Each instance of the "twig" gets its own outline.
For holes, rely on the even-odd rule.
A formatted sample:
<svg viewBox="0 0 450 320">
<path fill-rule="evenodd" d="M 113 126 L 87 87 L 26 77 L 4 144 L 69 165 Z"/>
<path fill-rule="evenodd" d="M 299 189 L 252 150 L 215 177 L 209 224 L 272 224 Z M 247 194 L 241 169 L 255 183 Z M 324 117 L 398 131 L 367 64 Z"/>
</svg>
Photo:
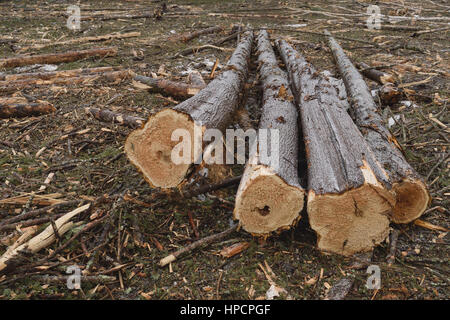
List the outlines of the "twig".
<svg viewBox="0 0 450 320">
<path fill-rule="evenodd" d="M 163 267 L 170 263 L 175 261 L 179 256 L 192 251 L 196 249 L 201 246 L 210 244 L 214 242 L 222 239 L 230 234 L 236 230 L 238 225 L 236 224 L 220 233 L 209 236 L 194 242 L 187 246 L 182 248 L 160 260 L 159 265 L 161 267 Z"/>
</svg>

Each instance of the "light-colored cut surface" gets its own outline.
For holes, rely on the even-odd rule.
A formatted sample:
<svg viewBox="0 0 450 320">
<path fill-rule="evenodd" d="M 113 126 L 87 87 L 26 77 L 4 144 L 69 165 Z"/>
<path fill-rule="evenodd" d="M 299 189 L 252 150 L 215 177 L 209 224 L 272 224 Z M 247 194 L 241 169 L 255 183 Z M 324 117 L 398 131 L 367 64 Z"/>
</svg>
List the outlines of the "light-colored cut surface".
<svg viewBox="0 0 450 320">
<path fill-rule="evenodd" d="M 427 207 L 431 199 L 424 183 L 419 180 L 407 180 L 394 185 L 392 189 L 396 196 L 396 204 L 393 211 L 392 217 L 392 221 L 396 223 L 408 223 L 420 217 Z"/>
<path fill-rule="evenodd" d="M 241 179 L 247 183 L 239 188 L 237 199 L 234 212 L 235 219 L 239 219 L 240 223 L 246 231 L 253 234 L 262 235 L 267 234 L 282 229 L 288 229 L 298 221 L 304 204 L 304 191 L 300 188 L 288 185 L 285 181 L 275 174 L 268 168 L 262 165 L 258 165 L 248 168 L 248 179 Z"/>
<path fill-rule="evenodd" d="M 376 245 L 385 240 L 389 233 L 389 222 L 388 215 L 391 210 L 391 205 L 380 191 L 372 185 L 366 184 L 356 189 L 350 190 L 342 194 L 332 194 L 318 195 L 311 191 L 309 191 L 307 205 L 309 218 L 312 229 L 316 231 L 318 238 L 318 247 L 322 250 L 342 254 L 347 256 L 360 252 L 369 251 Z"/>
<path fill-rule="evenodd" d="M 171 141 L 172 132 L 177 129 L 185 129 L 190 133 L 191 141 L 191 163 L 193 162 L 194 146 L 193 140 L 194 134 L 194 123 L 189 116 L 171 109 L 166 109 L 150 117 L 142 129 L 135 130 L 129 135 L 125 144 L 125 151 L 130 160 L 143 174 L 146 179 L 152 186 L 166 188 L 177 186 L 184 178 L 191 164 L 175 164 L 171 158 L 172 150 L 181 141 Z"/>
</svg>

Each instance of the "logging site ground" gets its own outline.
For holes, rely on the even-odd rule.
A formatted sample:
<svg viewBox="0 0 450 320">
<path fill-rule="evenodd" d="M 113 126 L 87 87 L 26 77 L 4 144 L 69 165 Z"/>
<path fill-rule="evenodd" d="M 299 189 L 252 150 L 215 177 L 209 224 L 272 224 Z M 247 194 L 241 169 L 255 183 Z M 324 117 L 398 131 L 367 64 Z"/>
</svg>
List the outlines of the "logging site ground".
<svg viewBox="0 0 450 320">
<path fill-rule="evenodd" d="M 390 231 L 399 239 L 394 243 L 385 240 L 371 252 L 348 257 L 322 252 L 316 248 L 316 235 L 309 225 L 305 209 L 296 227 L 262 240 L 240 229 L 219 240 L 191 251 L 164 267 L 157 265 L 161 259 L 199 239 L 222 232 L 231 227 L 237 184 L 189 199 L 181 197 L 178 189 L 166 191 L 151 188 L 124 153 L 124 140 L 133 129 L 119 123 L 103 122 L 84 110 L 88 108 L 106 109 L 117 113 L 146 119 L 152 114 L 181 102 L 181 98 L 149 91 L 145 85 L 126 77 L 113 80 L 91 77 L 84 81 L 37 84 L 6 92 L 0 91 L 0 98 L 15 98 L 33 102 L 46 100 L 57 110 L 44 115 L 0 120 L 0 255 L 29 230 L 35 236 L 63 215 L 89 202 L 90 208 L 73 218 L 74 227 L 37 252 L 24 254 L 0 274 L 0 299 L 326 299 L 332 293 L 346 299 L 381 300 L 417 299 L 449 299 L 449 188 L 449 31 L 450 7 L 448 2 L 440 0 L 404 1 L 290 1 L 193 0 L 189 1 L 58 1 L 43 1 L 0 1 L 0 58 L 111 47 L 118 48 L 115 55 L 44 65 L 0 68 L 0 76 L 28 72 L 56 71 L 102 67 L 115 67 L 141 75 L 185 82 L 189 71 L 198 70 L 207 84 L 222 71 L 238 40 L 220 41 L 238 29 L 268 29 L 272 40 L 285 39 L 320 71 L 328 70 L 334 77 L 341 78 L 322 32 L 328 29 L 354 63 L 362 62 L 394 76 L 403 96 L 399 102 L 380 106 L 386 124 L 399 143 L 407 160 L 423 178 L 429 189 L 432 201 L 420 220 L 406 224 L 390 224 Z M 252 127 L 257 128 L 260 115 L 261 91 L 257 76 L 256 56 L 254 52 L 241 110 L 245 110 Z M 390 21 L 382 20 L 380 30 L 370 30 L 367 25 L 367 7 L 375 4 Z M 170 41 L 171 37 L 216 26 L 222 27 L 223 31 L 201 35 L 189 41 Z M 81 268 L 81 290 L 68 289 L 66 281 L 68 266 Z M 67 26 L 69 5 L 79 5 L 81 15 L 80 30 L 70 30 Z M 60 202 L 55 208 L 26 220 L 1 225 L 2 221 Z M 380 267 L 381 285 L 379 289 L 367 289 L 368 269 L 371 264 Z M 228 165 L 223 178 L 242 175 L 244 165 Z M 130 37 L 77 41 L 71 39 L 128 33 Z M 192 184 L 218 183 L 210 177 L 200 178 Z M 370 89 L 377 89 L 381 85 L 365 78 Z M 192 47 L 192 52 L 184 55 L 179 52 Z"/>
</svg>

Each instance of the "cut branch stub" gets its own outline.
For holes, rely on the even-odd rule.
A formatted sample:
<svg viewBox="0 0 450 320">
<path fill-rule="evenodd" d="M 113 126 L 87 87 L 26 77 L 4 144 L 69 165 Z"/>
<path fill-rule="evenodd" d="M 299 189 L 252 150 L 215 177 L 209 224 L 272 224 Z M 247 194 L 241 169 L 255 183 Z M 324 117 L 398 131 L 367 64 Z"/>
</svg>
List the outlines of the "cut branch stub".
<svg viewBox="0 0 450 320">
<path fill-rule="evenodd" d="M 391 219 L 396 223 L 408 223 L 421 216 L 427 207 L 431 199 L 425 184 L 416 172 L 406 160 L 399 148 L 399 144 L 395 138 L 385 127 L 381 116 L 367 86 L 362 77 L 346 55 L 343 50 L 333 37 L 327 32 L 328 38 L 328 43 L 345 84 L 351 103 L 351 110 L 354 115 L 356 123 L 368 144 L 371 148 L 376 156 L 377 160 L 384 169 L 388 178 L 388 185 L 395 198 L 395 205 L 391 214 Z"/>
<path fill-rule="evenodd" d="M 194 137 L 203 137 L 203 132 L 208 128 L 224 130 L 230 121 L 239 101 L 239 95 L 245 83 L 248 71 L 248 62 L 250 55 L 253 38 L 253 32 L 248 32 L 242 39 L 230 59 L 223 73 L 211 82 L 207 86 L 194 96 L 172 108 L 166 109 L 150 117 L 143 128 L 133 131 L 126 140 L 125 147 L 126 154 L 130 160 L 143 174 L 146 179 L 152 186 L 166 188 L 175 187 L 184 180 L 192 164 L 197 161 L 201 154 L 197 149 L 202 146 L 201 140 L 194 143 Z M 172 161 L 172 150 L 180 143 L 187 143 L 191 149 L 190 160 L 177 164 Z M 190 133 L 181 142 L 172 140 L 172 135 L 176 129 L 183 130 L 178 132 Z M 194 136 L 194 128 L 197 123 L 200 134 Z"/>
<path fill-rule="evenodd" d="M 278 41 L 278 48 L 288 71 L 294 96 L 299 108 L 308 165 L 308 191 L 307 210 L 311 226 L 318 236 L 318 247 L 322 250 L 347 255 L 370 250 L 388 236 L 389 226 L 388 216 L 394 201 L 384 185 L 386 178 L 383 170 L 378 164 L 373 154 L 359 131 L 346 111 L 346 107 L 339 98 L 335 87 L 285 41 Z"/>
<path fill-rule="evenodd" d="M 299 183 L 298 171 L 298 117 L 297 110 L 293 102 L 293 98 L 286 75 L 279 67 L 266 31 L 260 31 L 257 41 L 258 62 L 260 66 L 260 76 L 263 87 L 263 101 L 262 114 L 259 129 L 274 130 L 278 131 L 278 141 L 268 140 L 266 149 L 270 149 L 271 156 L 277 146 L 279 158 L 275 165 L 270 160 L 260 156 L 261 151 L 269 155 L 268 150 L 263 150 L 263 145 L 259 143 L 256 153 L 247 163 L 236 197 L 236 203 L 234 211 L 234 216 L 240 223 L 245 230 L 255 235 L 266 235 L 279 230 L 288 229 L 300 219 L 300 213 L 304 205 L 305 192 Z"/>
</svg>

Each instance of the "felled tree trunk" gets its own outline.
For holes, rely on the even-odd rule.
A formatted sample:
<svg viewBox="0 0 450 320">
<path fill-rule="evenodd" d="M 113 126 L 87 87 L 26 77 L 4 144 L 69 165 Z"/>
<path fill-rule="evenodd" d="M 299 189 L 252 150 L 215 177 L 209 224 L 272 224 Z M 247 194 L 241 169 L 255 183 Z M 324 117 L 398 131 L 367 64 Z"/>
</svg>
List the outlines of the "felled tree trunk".
<svg viewBox="0 0 450 320">
<path fill-rule="evenodd" d="M 63 53 L 55 53 L 38 55 L 26 56 L 19 56 L 0 60 L 0 68 L 15 67 L 36 64 L 51 64 L 60 63 L 71 62 L 83 59 L 89 57 L 97 56 L 102 57 L 109 56 L 113 56 L 117 54 L 117 48 L 112 47 L 110 48 L 98 48 L 85 50 L 75 51 L 71 51 Z"/>
<path fill-rule="evenodd" d="M 134 75 L 134 80 L 144 83 L 150 86 L 150 90 L 167 94 L 172 96 L 186 98 L 192 97 L 205 87 L 205 85 L 200 85 L 188 84 L 181 82 L 172 81 L 164 79 L 156 79 L 144 76 L 138 75 Z"/>
<path fill-rule="evenodd" d="M 172 108 L 166 109 L 150 117 L 142 129 L 135 130 L 128 137 L 125 143 L 125 151 L 130 160 L 143 174 L 145 178 L 152 186 L 168 188 L 177 186 L 184 180 L 192 164 L 199 163 L 199 159 L 203 152 L 197 148 L 202 146 L 202 142 L 197 140 L 194 144 L 194 126 L 198 123 L 199 139 L 203 137 L 204 131 L 208 128 L 224 130 L 230 121 L 239 101 L 239 95 L 244 85 L 248 71 L 248 62 L 250 55 L 253 37 L 253 33 L 249 31 L 238 45 L 221 75 L 211 82 L 196 95 Z M 175 146 L 179 145 L 179 136 L 172 140 L 172 133 L 176 134 L 180 133 L 184 135 L 181 143 L 188 146 L 183 150 L 184 161 L 175 163 L 172 158 L 172 152 Z"/>
<path fill-rule="evenodd" d="M 260 77 L 263 87 L 263 100 L 262 113 L 259 128 L 260 134 L 265 129 L 272 132 L 278 130 L 278 141 L 273 141 L 268 137 L 267 147 L 258 142 L 258 148 L 255 155 L 248 160 L 236 197 L 236 203 L 233 216 L 240 221 L 240 225 L 247 231 L 255 235 L 267 235 L 272 232 L 291 228 L 300 218 L 300 212 L 303 208 L 305 192 L 299 183 L 298 170 L 298 117 L 297 110 L 293 102 L 293 98 L 285 72 L 280 69 L 266 30 L 260 32 L 257 41 L 257 49 Z M 277 163 L 272 163 L 273 158 L 261 157 L 261 153 L 271 154 L 276 152 L 278 148 L 278 156 Z"/>
<path fill-rule="evenodd" d="M 142 118 L 125 115 L 115 113 L 109 110 L 104 109 L 92 108 L 85 108 L 86 113 L 92 114 L 96 119 L 105 122 L 114 123 L 118 123 L 133 128 L 137 128 L 143 125 L 145 121 Z"/>
<path fill-rule="evenodd" d="M 32 103 L 23 103 L 17 104 L 13 103 L 9 104 L 0 104 L 0 118 L 16 118 L 32 116 L 37 116 L 47 114 L 56 111 L 55 107 L 51 103 L 44 101 L 37 101 Z"/>
<path fill-rule="evenodd" d="M 397 223 L 407 223 L 421 216 L 430 202 L 430 197 L 425 184 L 416 172 L 409 164 L 404 157 L 395 138 L 385 127 L 381 116 L 367 86 L 362 77 L 345 54 L 340 46 L 332 36 L 328 32 L 328 43 L 345 84 L 351 103 L 351 108 L 355 118 L 356 123 L 368 144 L 376 155 L 376 159 L 384 170 L 387 177 L 387 185 L 396 200 L 391 215 L 392 220 Z"/>
<path fill-rule="evenodd" d="M 307 209 L 311 227 L 316 231 L 318 238 L 318 247 L 322 250 L 347 255 L 370 250 L 385 239 L 389 232 L 389 223 L 388 214 L 391 209 L 393 200 L 383 183 L 387 178 L 361 134 L 346 111 L 345 107 L 339 98 L 335 87 L 285 41 L 278 41 L 278 48 L 288 71 L 294 96 L 299 108 L 308 166 L 308 192 Z"/>
</svg>

